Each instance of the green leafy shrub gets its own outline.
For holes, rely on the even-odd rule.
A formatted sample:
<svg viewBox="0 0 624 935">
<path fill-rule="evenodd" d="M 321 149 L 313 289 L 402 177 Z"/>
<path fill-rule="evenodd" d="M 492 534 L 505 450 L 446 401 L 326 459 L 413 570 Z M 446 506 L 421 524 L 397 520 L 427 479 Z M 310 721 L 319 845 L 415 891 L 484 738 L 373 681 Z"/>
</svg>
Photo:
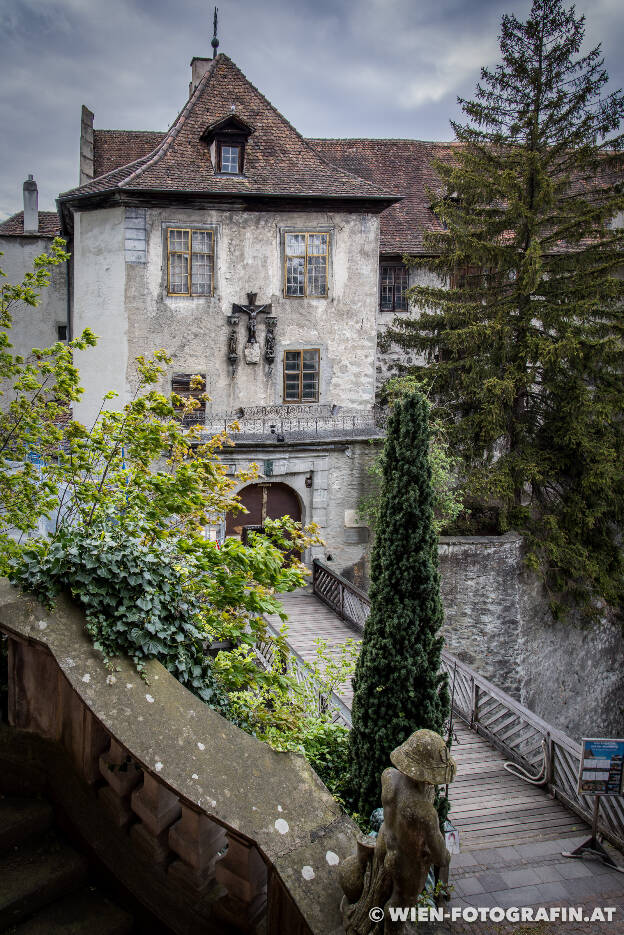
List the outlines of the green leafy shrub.
<svg viewBox="0 0 624 935">
<path fill-rule="evenodd" d="M 49 605 L 61 591 L 68 591 L 85 610 L 87 630 L 95 648 L 101 651 L 108 662 L 116 656 L 126 653 L 141 673 L 149 659 L 157 659 L 185 686 L 213 708 L 227 714 L 227 697 L 215 678 L 210 656 L 205 653 L 201 602 L 185 585 L 178 558 L 169 543 L 158 541 L 149 546 L 119 526 L 100 531 L 75 528 L 60 531 L 47 547 L 39 540 L 24 549 L 21 559 L 11 570 L 11 579 Z"/>
<path fill-rule="evenodd" d="M 441 418 L 429 418 L 429 435 L 428 458 L 431 471 L 433 520 L 434 531 L 439 535 L 452 530 L 458 518 L 463 512 L 466 516 L 459 480 L 460 459 L 454 456 L 451 452 L 447 428 Z M 379 520 L 381 505 L 383 474 L 383 453 L 381 450 L 367 469 L 371 479 L 371 491 L 359 501 L 359 512 L 361 517 L 375 529 Z M 416 391 L 420 391 L 420 387 L 413 376 L 405 375 L 388 380 L 383 389 L 383 398 L 390 408 Z"/>
<path fill-rule="evenodd" d="M 326 720 L 309 718 L 306 722 L 301 737 L 301 744 L 307 759 L 332 794 L 344 803 L 348 795 L 350 761 L 349 752 L 349 730 L 342 725 L 332 723 Z"/>
</svg>

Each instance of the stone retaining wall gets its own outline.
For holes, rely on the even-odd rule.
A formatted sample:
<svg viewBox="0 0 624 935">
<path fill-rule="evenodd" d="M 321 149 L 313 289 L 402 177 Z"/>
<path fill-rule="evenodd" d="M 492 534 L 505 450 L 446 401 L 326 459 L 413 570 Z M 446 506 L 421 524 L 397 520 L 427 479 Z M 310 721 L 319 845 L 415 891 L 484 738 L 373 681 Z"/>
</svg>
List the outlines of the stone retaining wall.
<svg viewBox="0 0 624 935">
<path fill-rule="evenodd" d="M 523 565 L 523 539 L 514 533 L 498 537 L 441 537 L 439 551 L 443 598 L 446 618 L 444 633 L 447 648 L 541 717 L 577 739 L 583 736 L 624 736 L 624 639 L 620 625 L 608 616 L 598 623 L 591 622 L 572 612 L 565 621 L 555 621 L 549 609 L 546 593 L 536 576 Z"/>
</svg>

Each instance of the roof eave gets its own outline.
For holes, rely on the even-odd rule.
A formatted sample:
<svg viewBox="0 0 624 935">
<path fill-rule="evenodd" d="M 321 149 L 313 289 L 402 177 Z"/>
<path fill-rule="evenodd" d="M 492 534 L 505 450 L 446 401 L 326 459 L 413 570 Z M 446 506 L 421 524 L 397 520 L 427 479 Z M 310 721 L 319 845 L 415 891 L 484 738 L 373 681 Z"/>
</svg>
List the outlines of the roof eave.
<svg viewBox="0 0 624 935">
<path fill-rule="evenodd" d="M 388 206 L 404 200 L 405 195 L 389 194 L 317 193 L 285 192 L 279 193 L 268 191 L 241 192 L 231 191 L 213 191 L 182 189 L 178 190 L 160 188 L 142 189 L 123 188 L 117 186 L 97 191 L 79 192 L 72 190 L 59 194 L 56 202 L 61 205 L 71 205 L 74 201 L 83 202 L 89 199 L 100 199 L 106 196 L 128 194 L 134 196 L 183 196 L 187 198 L 233 198 L 250 199 L 259 198 L 288 199 L 357 201 L 362 202 L 369 201 L 384 203 Z"/>
</svg>

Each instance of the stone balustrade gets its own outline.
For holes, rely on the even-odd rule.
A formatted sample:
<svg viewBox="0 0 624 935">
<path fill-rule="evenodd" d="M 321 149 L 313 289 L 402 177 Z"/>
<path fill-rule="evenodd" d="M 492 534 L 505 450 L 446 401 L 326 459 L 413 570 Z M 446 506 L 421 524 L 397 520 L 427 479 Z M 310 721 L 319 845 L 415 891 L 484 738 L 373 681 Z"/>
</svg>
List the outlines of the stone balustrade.
<svg viewBox="0 0 624 935">
<path fill-rule="evenodd" d="M 0 791 L 18 791 L 38 784 L 99 859 L 146 908 L 174 932 L 240 932 L 270 935 L 337 935 L 341 932 L 337 872 L 340 862 L 352 853 L 357 832 L 302 756 L 276 752 L 234 726 L 195 697 L 155 661 L 147 665 L 144 681 L 126 658 L 108 669 L 84 632 L 84 614 L 64 598 L 51 613 L 4 581 L 0 583 L 0 631 L 8 637 L 9 725 L 0 725 Z"/>
</svg>

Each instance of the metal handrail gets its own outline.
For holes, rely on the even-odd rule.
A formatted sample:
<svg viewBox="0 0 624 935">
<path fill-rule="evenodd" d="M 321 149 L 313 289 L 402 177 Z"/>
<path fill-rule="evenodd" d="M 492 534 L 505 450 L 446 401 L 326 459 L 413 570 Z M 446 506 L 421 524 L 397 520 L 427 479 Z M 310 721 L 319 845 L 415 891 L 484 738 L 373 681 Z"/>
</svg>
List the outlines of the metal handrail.
<svg viewBox="0 0 624 935">
<path fill-rule="evenodd" d="M 581 758 L 581 747 L 576 741 L 534 713 L 447 650 L 442 650 L 441 667 L 454 682 L 453 712 L 473 730 L 487 740 L 510 760 L 526 770 L 537 772 L 544 769 L 544 788 L 582 818 L 590 822 L 594 813 L 591 798 L 579 794 L 577 781 Z M 313 567 L 313 587 L 315 594 L 348 624 L 362 634 L 370 608 L 370 599 L 366 593 L 335 572 L 325 563 L 315 560 Z M 624 850 L 624 802 L 621 798 L 604 796 L 602 800 L 601 817 L 598 829 L 608 841 Z M 353 613 L 353 601 L 345 600 L 345 594 L 357 599 L 358 612 Z"/>
</svg>

